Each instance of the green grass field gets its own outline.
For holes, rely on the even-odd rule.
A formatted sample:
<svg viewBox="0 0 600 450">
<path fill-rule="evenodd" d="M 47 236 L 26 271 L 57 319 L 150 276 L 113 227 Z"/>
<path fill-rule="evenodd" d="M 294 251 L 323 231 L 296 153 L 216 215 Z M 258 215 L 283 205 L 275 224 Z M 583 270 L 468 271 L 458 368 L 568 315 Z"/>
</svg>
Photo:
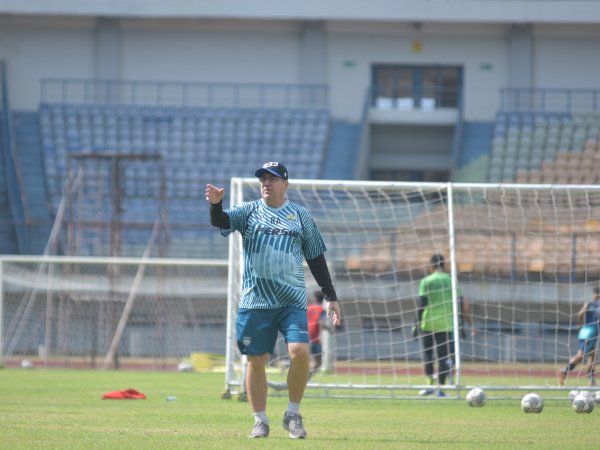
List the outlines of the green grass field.
<svg viewBox="0 0 600 450">
<path fill-rule="evenodd" d="M 425 401 L 421 400 L 378 400 L 306 398 L 301 406 L 309 438 L 305 441 L 291 441 L 281 427 L 281 417 L 287 405 L 286 397 L 269 397 L 268 413 L 271 423 L 271 436 L 265 440 L 247 439 L 253 420 L 248 403 L 220 399 L 224 389 L 224 374 L 93 371 L 81 370 L 1 369 L 0 377 L 0 447 L 7 449 L 189 449 L 285 448 L 335 449 L 434 448 L 523 448 L 564 449 L 597 448 L 599 440 L 595 433 L 600 420 L 600 410 L 587 414 L 575 414 L 565 400 L 546 400 L 544 411 L 536 415 L 521 413 L 518 401 L 491 400 L 484 408 L 471 408 L 462 400 Z M 146 394 L 147 400 L 100 400 L 104 392 L 134 388 Z M 177 401 L 166 401 L 167 396 L 175 396 Z"/>
</svg>

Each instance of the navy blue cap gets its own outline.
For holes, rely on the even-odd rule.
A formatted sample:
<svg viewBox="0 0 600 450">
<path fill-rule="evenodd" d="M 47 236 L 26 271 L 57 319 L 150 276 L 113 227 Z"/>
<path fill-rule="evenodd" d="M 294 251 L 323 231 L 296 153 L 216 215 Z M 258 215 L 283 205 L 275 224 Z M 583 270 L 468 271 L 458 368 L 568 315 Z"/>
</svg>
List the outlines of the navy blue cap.
<svg viewBox="0 0 600 450">
<path fill-rule="evenodd" d="M 259 169 L 255 171 L 255 176 L 260 178 L 263 174 L 268 173 L 284 179 L 284 180 L 288 180 L 288 172 L 286 168 L 282 163 L 278 162 L 267 162 Z"/>
</svg>

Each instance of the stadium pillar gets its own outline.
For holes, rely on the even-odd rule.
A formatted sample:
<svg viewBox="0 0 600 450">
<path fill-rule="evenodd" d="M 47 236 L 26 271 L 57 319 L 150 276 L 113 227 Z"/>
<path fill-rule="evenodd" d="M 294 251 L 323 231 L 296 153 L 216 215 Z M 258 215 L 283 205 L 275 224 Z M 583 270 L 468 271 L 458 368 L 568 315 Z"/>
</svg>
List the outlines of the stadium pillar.
<svg viewBox="0 0 600 450">
<path fill-rule="evenodd" d="M 113 80 L 119 78 L 120 70 L 119 61 L 121 41 L 120 36 L 120 24 L 119 19 L 113 18 L 98 18 L 96 22 L 94 49 L 94 74 L 96 79 L 105 80 Z"/>
<path fill-rule="evenodd" d="M 326 84 L 326 40 L 325 25 L 323 21 L 306 21 L 302 23 L 300 36 L 299 69 L 299 82 L 302 84 Z"/>
<path fill-rule="evenodd" d="M 510 29 L 508 36 L 508 83 L 510 87 L 517 88 L 529 88 L 533 87 L 534 61 L 534 49 L 533 30 L 531 25 L 513 25 Z"/>
</svg>

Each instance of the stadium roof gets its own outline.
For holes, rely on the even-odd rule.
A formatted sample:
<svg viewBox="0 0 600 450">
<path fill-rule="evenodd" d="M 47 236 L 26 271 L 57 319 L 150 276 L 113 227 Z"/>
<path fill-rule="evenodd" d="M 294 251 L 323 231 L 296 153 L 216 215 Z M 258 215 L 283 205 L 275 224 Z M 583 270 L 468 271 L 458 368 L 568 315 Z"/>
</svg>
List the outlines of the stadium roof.
<svg viewBox="0 0 600 450">
<path fill-rule="evenodd" d="M 213 1 L 199 0 L 95 0 L 0 0 L 0 14 L 17 15 L 91 16 L 204 19 L 239 19 L 359 21 L 443 22 L 538 23 L 600 23 L 600 2 L 591 0 L 530 0 L 526 1 L 484 0 L 364 0 L 217 0 Z"/>
</svg>

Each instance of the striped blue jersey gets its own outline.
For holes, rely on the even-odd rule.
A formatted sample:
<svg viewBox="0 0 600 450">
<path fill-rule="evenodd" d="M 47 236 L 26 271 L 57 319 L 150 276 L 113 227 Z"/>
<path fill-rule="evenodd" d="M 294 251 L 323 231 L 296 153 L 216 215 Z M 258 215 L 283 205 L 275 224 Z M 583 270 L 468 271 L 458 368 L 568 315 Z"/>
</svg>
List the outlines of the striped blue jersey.
<svg viewBox="0 0 600 450">
<path fill-rule="evenodd" d="M 230 230 L 221 229 L 221 233 L 224 237 L 237 230 L 241 233 L 244 257 L 242 292 L 239 307 L 251 309 L 270 309 L 291 306 L 307 309 L 307 297 L 304 278 L 303 259 L 312 260 L 327 250 L 326 246 L 314 221 L 307 209 L 300 205 L 287 201 L 279 208 L 270 207 L 261 199 L 255 201 L 242 203 L 225 211 L 230 221 Z"/>
</svg>

